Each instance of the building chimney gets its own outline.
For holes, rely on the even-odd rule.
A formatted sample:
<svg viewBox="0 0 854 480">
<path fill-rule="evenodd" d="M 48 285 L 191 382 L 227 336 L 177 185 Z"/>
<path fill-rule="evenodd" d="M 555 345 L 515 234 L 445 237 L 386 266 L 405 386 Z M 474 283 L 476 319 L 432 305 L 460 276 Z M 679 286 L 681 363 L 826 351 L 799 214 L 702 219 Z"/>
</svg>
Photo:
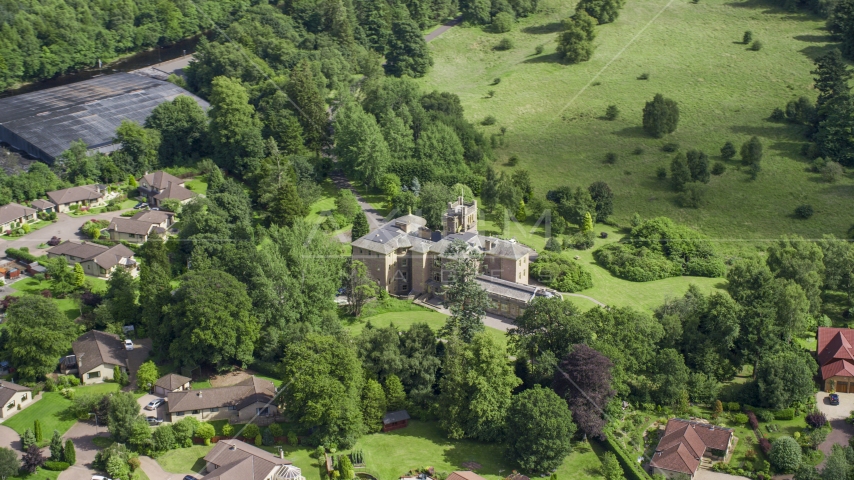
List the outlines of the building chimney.
<svg viewBox="0 0 854 480">
<path fill-rule="evenodd" d="M 202 397 L 202 393 L 201 391 L 197 391 L 196 395 L 198 395 L 196 396 L 200 398 Z"/>
<path fill-rule="evenodd" d="M 284 448 L 280 447 L 278 449 L 280 459 L 284 459 L 285 458 L 284 456 L 283 449 Z"/>
</svg>

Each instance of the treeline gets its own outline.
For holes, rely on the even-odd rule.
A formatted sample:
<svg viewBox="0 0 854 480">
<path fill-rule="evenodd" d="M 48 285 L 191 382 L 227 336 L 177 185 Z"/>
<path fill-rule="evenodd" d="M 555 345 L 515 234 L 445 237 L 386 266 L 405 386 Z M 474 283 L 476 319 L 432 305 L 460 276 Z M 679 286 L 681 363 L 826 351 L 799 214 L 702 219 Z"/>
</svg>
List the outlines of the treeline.
<svg viewBox="0 0 854 480">
<path fill-rule="evenodd" d="M 3 0 L 0 4 L 0 91 L 23 81 L 41 80 L 96 65 L 98 61 L 107 62 L 122 55 L 172 43 L 197 34 L 229 19 L 232 13 L 245 8 L 244 2 L 234 0 L 168 1 L 138 0 L 120 0 L 115 2 L 51 0 Z"/>
</svg>

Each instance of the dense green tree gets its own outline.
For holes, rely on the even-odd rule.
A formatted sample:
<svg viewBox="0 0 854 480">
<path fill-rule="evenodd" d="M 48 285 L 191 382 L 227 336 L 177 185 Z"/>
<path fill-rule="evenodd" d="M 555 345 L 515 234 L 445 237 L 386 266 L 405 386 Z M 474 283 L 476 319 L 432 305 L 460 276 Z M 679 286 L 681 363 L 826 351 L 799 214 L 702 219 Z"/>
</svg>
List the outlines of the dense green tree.
<svg viewBox="0 0 854 480">
<path fill-rule="evenodd" d="M 351 314 L 356 317 L 360 316 L 362 308 L 369 300 L 377 295 L 380 288 L 375 280 L 371 278 L 364 263 L 358 260 L 351 259 L 349 263 L 345 268 L 343 276 L 343 285 L 348 302 L 348 309 Z"/>
<path fill-rule="evenodd" d="M 64 457 L 64 448 L 61 436 L 58 430 L 54 430 L 49 446 L 50 456 L 50 460 L 55 461 L 63 461 Z"/>
<path fill-rule="evenodd" d="M 613 201 L 614 195 L 608 184 L 602 181 L 598 181 L 591 184 L 588 188 L 591 197 L 595 203 L 595 221 L 599 223 L 605 222 L 613 212 Z"/>
<path fill-rule="evenodd" d="M 153 430 L 152 435 L 152 446 L 155 452 L 163 452 L 175 448 L 176 444 L 174 431 L 171 425 L 162 425 Z"/>
<path fill-rule="evenodd" d="M 354 178 L 361 180 L 371 187 L 379 187 L 383 175 L 391 162 L 391 156 L 389 148 L 378 125 L 374 116 L 364 111 L 360 105 L 353 101 L 349 101 L 337 112 L 335 122 L 336 139 L 335 153 L 343 163 L 345 169 L 351 173 Z"/>
<path fill-rule="evenodd" d="M 63 453 L 63 461 L 73 466 L 76 462 L 76 450 L 72 439 L 67 439 L 64 446 Z"/>
<path fill-rule="evenodd" d="M 251 174 L 257 167 L 257 162 L 263 155 L 263 143 L 261 135 L 261 125 L 254 108 L 249 102 L 249 96 L 245 88 L 239 81 L 226 77 L 218 77 L 213 80 L 210 98 L 211 106 L 208 114 L 211 120 L 209 127 L 214 159 L 218 166 L 241 176 Z"/>
<path fill-rule="evenodd" d="M 426 220 L 428 228 L 437 229 L 442 229 L 442 215 L 447 211 L 448 203 L 454 200 L 454 193 L 445 185 L 438 182 L 427 182 L 424 185 L 418 198 L 422 217 Z"/>
<path fill-rule="evenodd" d="M 397 77 L 405 75 L 415 78 L 425 75 L 433 64 L 433 60 L 420 29 L 412 20 L 402 19 L 392 24 L 392 35 L 389 41 L 388 50 L 385 56 L 386 62 L 385 68 L 388 73 Z"/>
<path fill-rule="evenodd" d="M 450 276 L 449 282 L 446 286 L 446 302 L 451 314 L 440 332 L 442 335 L 459 337 L 463 342 L 469 342 L 479 333 L 484 331 L 483 318 L 491 302 L 486 292 L 476 281 L 483 255 L 472 249 L 466 243 L 460 240 L 454 240 L 446 250 L 444 256 L 449 259 L 446 263 Z"/>
<path fill-rule="evenodd" d="M 732 142 L 727 141 L 724 145 L 720 150 L 721 156 L 724 160 L 730 160 L 736 156 L 737 152 Z"/>
<path fill-rule="evenodd" d="M 121 149 L 112 155 L 115 164 L 122 170 L 139 177 L 146 172 L 155 169 L 158 165 L 158 151 L 161 141 L 159 131 L 145 128 L 129 120 L 123 120 L 116 132 L 115 142 L 121 144 Z"/>
<path fill-rule="evenodd" d="M 659 138 L 676 130 L 679 119 L 679 108 L 675 101 L 665 97 L 661 94 L 656 94 L 652 101 L 647 102 L 643 110 L 643 127 L 645 131 L 654 137 Z"/>
<path fill-rule="evenodd" d="M 10 362 L 16 369 L 22 379 L 36 380 L 55 369 L 57 360 L 69 350 L 72 340 L 76 337 L 77 331 L 75 324 L 60 311 L 52 300 L 36 295 L 25 295 L 11 305 L 7 310 L 7 318 L 5 331 L 8 335 L 4 347 Z"/>
<path fill-rule="evenodd" d="M 752 178 L 756 178 L 761 169 L 761 162 L 763 155 L 763 147 L 761 141 L 754 135 L 749 141 L 744 143 L 741 148 L 740 153 L 742 160 L 742 164 L 748 167 L 750 173 Z"/>
<path fill-rule="evenodd" d="M 736 341 L 736 350 L 744 361 L 753 363 L 755 372 L 761 358 L 778 346 L 782 338 L 776 319 L 777 292 L 774 275 L 765 263 L 753 260 L 747 260 L 735 263 L 727 273 L 727 289 L 730 295 L 740 306 L 739 335 Z"/>
<path fill-rule="evenodd" d="M 404 388 L 398 376 L 394 374 L 389 374 L 386 378 L 383 385 L 386 397 L 386 402 L 387 408 L 391 411 L 401 410 L 406 408 L 406 396 Z"/>
<path fill-rule="evenodd" d="M 386 410 L 386 398 L 382 387 L 379 382 L 373 379 L 367 379 L 363 387 L 361 402 L 361 410 L 368 433 L 373 433 L 381 431 L 383 424 L 382 420 Z"/>
<path fill-rule="evenodd" d="M 17 476 L 21 467 L 21 463 L 15 451 L 10 448 L 0 447 L 0 479 L 5 480 L 10 477 Z"/>
<path fill-rule="evenodd" d="M 675 406 L 685 390 L 688 383 L 690 371 L 685 364 L 684 359 L 680 353 L 673 349 L 662 349 L 657 354 L 650 370 L 650 378 L 655 385 L 651 392 L 653 401 L 659 405 L 668 406 Z"/>
<path fill-rule="evenodd" d="M 416 155 L 419 160 L 433 167 L 448 171 L 457 171 L 462 168 L 465 150 L 460 138 L 452 127 L 440 122 L 430 124 L 424 129 L 416 142 Z"/>
<path fill-rule="evenodd" d="M 764 406 L 776 409 L 787 408 L 796 402 L 804 402 L 815 390 L 812 379 L 818 368 L 816 362 L 809 354 L 792 349 L 789 349 L 761 358 L 756 374 L 759 397 Z"/>
<path fill-rule="evenodd" d="M 789 237 L 785 236 L 768 247 L 767 265 L 777 277 L 792 280 L 802 288 L 810 303 L 810 313 L 817 314 L 821 309 L 821 288 L 823 284 L 823 276 L 825 268 L 823 263 L 824 255 L 822 249 L 817 243 L 806 240 L 798 236 Z"/>
<path fill-rule="evenodd" d="M 119 392 L 109 397 L 108 422 L 108 428 L 113 439 L 119 443 L 127 443 L 130 439 L 133 433 L 133 426 L 135 422 L 140 416 L 141 408 L 134 395 L 129 392 Z"/>
<path fill-rule="evenodd" d="M 558 203 L 558 211 L 562 217 L 571 223 L 581 227 L 583 223 L 584 218 L 587 213 L 596 211 L 596 203 L 588 190 L 578 187 L 569 197 L 562 200 Z"/>
<path fill-rule="evenodd" d="M 291 344 L 284 354 L 281 366 L 282 380 L 291 386 L 283 391 L 281 401 L 291 418 L 312 431 L 310 441 L 315 444 L 326 445 L 336 444 L 341 448 L 350 448 L 365 430 L 360 404 L 360 398 L 364 379 L 352 340 L 345 336 L 339 338 L 311 333 L 300 340 Z"/>
<path fill-rule="evenodd" d="M 137 390 L 143 392 L 150 390 L 160 376 L 157 368 L 153 361 L 150 360 L 143 363 L 139 368 L 136 375 L 137 383 Z"/>
<path fill-rule="evenodd" d="M 89 155 L 88 146 L 81 140 L 77 140 L 72 142 L 68 149 L 61 153 L 55 160 L 55 168 L 60 171 L 63 178 L 72 184 L 79 185 L 99 179 L 101 172 L 95 156 Z"/>
<path fill-rule="evenodd" d="M 364 236 L 370 233 L 370 229 L 367 217 L 365 212 L 358 212 L 354 218 L 351 233 L 351 238 L 355 240 Z"/>
<path fill-rule="evenodd" d="M 127 269 L 118 268 L 111 274 L 110 278 L 107 282 L 107 289 L 104 295 L 104 299 L 113 319 L 128 324 L 134 323 L 138 317 L 139 313 L 139 308 L 137 302 L 139 284 L 136 278 L 135 279 Z"/>
<path fill-rule="evenodd" d="M 825 267 L 824 278 L 825 288 L 832 290 L 836 290 L 841 291 L 847 294 L 849 304 L 851 304 L 854 293 L 854 245 L 850 242 L 837 238 L 832 235 L 824 235 L 819 243 L 823 253 L 823 263 Z"/>
<path fill-rule="evenodd" d="M 43 440 L 43 434 L 41 426 L 41 423 L 39 419 L 35 419 L 33 423 L 33 430 L 35 439 L 37 444 L 41 444 Z"/>
<path fill-rule="evenodd" d="M 584 26 L 572 21 L 564 22 L 565 30 L 559 34 L 557 50 L 563 60 L 570 63 L 577 63 L 586 61 L 590 59 L 593 53 L 594 47 L 588 33 L 585 29 Z"/>
<path fill-rule="evenodd" d="M 206 151 L 207 133 L 207 115 L 195 100 L 188 96 L 182 95 L 169 102 L 163 103 L 154 108 L 145 122 L 145 127 L 156 130 L 160 133 L 161 140 L 158 151 L 160 164 L 166 166 L 184 164 L 203 155 Z"/>
<path fill-rule="evenodd" d="M 566 402 L 551 390 L 536 386 L 514 396 L 507 414 L 507 438 L 509 439 L 508 452 L 511 460 L 527 472 L 548 472 L 557 468 L 571 451 L 570 440 L 577 428 L 572 421 L 572 413 L 568 408 Z"/>
<path fill-rule="evenodd" d="M 581 0 L 576 7 L 577 10 L 585 12 L 602 24 L 614 22 L 619 17 L 619 11 L 624 4 L 624 0 Z"/>
<path fill-rule="evenodd" d="M 768 455 L 769 460 L 772 466 L 779 472 L 792 472 L 801 464 L 801 448 L 795 439 L 789 436 L 781 436 L 774 440 Z"/>
<path fill-rule="evenodd" d="M 487 24 L 490 20 L 490 10 L 491 6 L 489 0 L 462 0 L 460 3 L 461 10 L 465 19 L 474 24 Z"/>
<path fill-rule="evenodd" d="M 252 313 L 252 305 L 245 286 L 231 275 L 222 271 L 193 270 L 182 277 L 180 286 L 174 292 L 172 301 L 165 313 L 171 339 L 169 349 L 170 357 L 188 366 L 204 363 L 225 366 L 233 362 L 244 365 L 252 362 L 254 345 L 259 335 L 259 325 Z"/>
<path fill-rule="evenodd" d="M 38 442 L 36 440 L 35 435 L 32 429 L 27 428 L 21 436 L 21 440 L 22 448 L 25 451 L 29 450 L 29 447 L 35 445 L 37 446 Z"/>
<path fill-rule="evenodd" d="M 814 80 L 814 87 L 819 93 L 816 106 L 820 119 L 829 114 L 828 110 L 839 104 L 848 102 L 850 95 L 850 87 L 847 81 L 853 76 L 844 61 L 839 50 L 834 49 L 819 57 L 815 61 L 815 69 L 811 73 L 816 76 Z"/>
<path fill-rule="evenodd" d="M 326 140 L 328 120 L 324 98 L 324 94 L 318 86 L 316 76 L 309 62 L 302 59 L 292 71 L 287 86 L 286 92 L 289 98 L 294 102 L 298 120 L 302 127 L 306 147 L 317 153 Z"/>
<path fill-rule="evenodd" d="M 689 150 L 686 155 L 687 159 L 687 166 L 690 172 L 692 181 L 706 183 L 710 182 L 710 176 L 708 156 L 701 151 L 695 150 Z"/>
<path fill-rule="evenodd" d="M 547 352 L 551 354 L 552 358 L 562 358 L 569 353 L 572 345 L 592 341 L 594 333 L 576 305 L 571 302 L 566 302 L 559 297 L 536 297 L 516 320 L 513 328 L 508 331 L 508 345 L 517 356 L 523 356 L 530 360 L 532 364 L 543 354 Z M 549 370 L 548 375 L 553 375 Z"/>
<path fill-rule="evenodd" d="M 440 427 L 447 432 L 449 438 L 470 438 L 482 441 L 495 441 L 503 434 L 507 412 L 511 402 L 511 391 L 521 383 L 508 364 L 504 348 L 484 333 L 479 333 L 467 344 L 454 337 L 450 339 L 447 345 L 440 386 L 439 405 L 443 414 L 439 421 Z"/>
</svg>

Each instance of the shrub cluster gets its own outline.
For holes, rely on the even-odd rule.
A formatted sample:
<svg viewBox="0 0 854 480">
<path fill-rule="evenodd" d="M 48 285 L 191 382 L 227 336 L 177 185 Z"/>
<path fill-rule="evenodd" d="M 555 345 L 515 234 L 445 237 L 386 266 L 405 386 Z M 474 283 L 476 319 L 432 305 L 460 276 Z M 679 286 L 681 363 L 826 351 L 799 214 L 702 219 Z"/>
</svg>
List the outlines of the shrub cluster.
<svg viewBox="0 0 854 480">
<path fill-rule="evenodd" d="M 759 426 L 757 418 L 754 412 L 752 411 L 748 411 L 747 413 L 749 421 L 751 428 L 755 430 L 759 428 Z"/>
<path fill-rule="evenodd" d="M 632 281 L 643 282 L 684 275 L 711 277 L 721 277 L 725 272 L 725 266 L 706 237 L 688 227 L 676 224 L 667 217 L 659 217 L 641 223 L 632 230 L 628 237 L 619 243 L 609 244 L 595 251 L 594 256 L 597 262 L 617 276 Z"/>
<path fill-rule="evenodd" d="M 29 253 L 29 252 L 22 249 L 8 248 L 5 252 L 6 256 L 18 260 L 29 263 L 32 263 L 37 261 L 36 257 Z"/>
<path fill-rule="evenodd" d="M 827 418 L 825 414 L 819 411 L 815 411 L 805 416 L 806 423 L 812 427 L 817 429 L 822 427 L 827 424 Z"/>
<path fill-rule="evenodd" d="M 786 409 L 778 410 L 774 412 L 774 419 L 779 420 L 792 420 L 795 415 L 795 408 L 788 408 Z"/>
<path fill-rule="evenodd" d="M 60 461 L 46 461 L 43 466 L 44 469 L 51 471 L 63 471 L 69 468 L 70 466 L 68 463 Z"/>
<path fill-rule="evenodd" d="M 591 274 L 585 270 L 577 263 L 557 253 L 546 251 L 541 253 L 537 261 L 532 264 L 530 268 L 530 273 L 541 282 L 550 287 L 563 292 L 577 292 L 585 289 L 592 288 L 593 284 Z"/>
</svg>

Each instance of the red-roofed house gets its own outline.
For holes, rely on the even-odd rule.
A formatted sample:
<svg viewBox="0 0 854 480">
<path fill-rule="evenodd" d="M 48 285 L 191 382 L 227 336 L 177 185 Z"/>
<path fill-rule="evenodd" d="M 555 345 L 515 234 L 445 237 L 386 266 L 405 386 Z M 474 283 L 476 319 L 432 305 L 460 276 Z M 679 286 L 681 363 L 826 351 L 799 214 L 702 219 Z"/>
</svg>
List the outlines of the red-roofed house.
<svg viewBox="0 0 854 480">
<path fill-rule="evenodd" d="M 821 371 L 822 384 L 825 390 L 833 390 L 843 393 L 854 392 L 854 347 L 854 329 L 827 327 L 819 327 L 817 337 L 817 356 Z"/>
<path fill-rule="evenodd" d="M 660 473 L 671 479 L 692 478 L 701 464 L 703 457 L 711 458 L 716 457 L 724 458 L 732 447 L 733 429 L 675 418 L 669 421 L 650 462 L 653 473 Z"/>
</svg>

